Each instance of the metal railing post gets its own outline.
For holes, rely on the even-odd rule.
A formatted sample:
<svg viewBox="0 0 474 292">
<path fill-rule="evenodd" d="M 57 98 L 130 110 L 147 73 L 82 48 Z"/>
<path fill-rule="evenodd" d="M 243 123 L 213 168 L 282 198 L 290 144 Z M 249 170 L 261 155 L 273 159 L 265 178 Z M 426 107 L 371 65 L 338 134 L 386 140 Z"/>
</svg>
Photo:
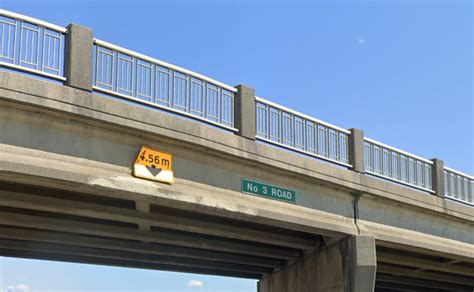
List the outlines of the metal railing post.
<svg viewBox="0 0 474 292">
<path fill-rule="evenodd" d="M 238 129 L 238 135 L 255 141 L 256 131 L 256 110 L 255 89 L 252 88 L 245 85 L 237 85 L 236 87 L 239 91 L 235 94 L 234 103 L 234 127 Z"/>
<path fill-rule="evenodd" d="M 432 188 L 435 193 L 436 196 L 445 198 L 445 190 L 444 169 L 444 164 L 443 160 L 442 160 L 435 158 L 430 160 L 433 161 L 431 175 L 432 173 Z"/>
<path fill-rule="evenodd" d="M 359 173 L 365 173 L 364 140 L 364 136 L 363 131 L 356 129 L 350 129 L 349 142 L 349 162 L 352 166 L 352 170 Z"/>
<path fill-rule="evenodd" d="M 66 81 L 66 85 L 86 91 L 92 91 L 92 73 L 93 59 L 92 55 L 93 45 L 93 34 L 91 29 L 75 24 L 71 24 L 67 27 L 68 31 L 66 38 L 65 72 Z"/>
</svg>

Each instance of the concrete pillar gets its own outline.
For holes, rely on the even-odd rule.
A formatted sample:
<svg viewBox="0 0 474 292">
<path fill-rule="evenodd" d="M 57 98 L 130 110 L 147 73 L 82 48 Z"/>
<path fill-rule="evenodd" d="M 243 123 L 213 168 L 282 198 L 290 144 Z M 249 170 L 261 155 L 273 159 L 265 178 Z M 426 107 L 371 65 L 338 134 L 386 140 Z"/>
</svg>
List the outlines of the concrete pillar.
<svg viewBox="0 0 474 292">
<path fill-rule="evenodd" d="M 65 72 L 66 81 L 66 85 L 76 88 L 88 91 L 92 91 L 92 66 L 93 34 L 91 29 L 75 24 L 71 24 L 67 27 L 68 31 L 66 38 Z"/>
<path fill-rule="evenodd" d="M 375 239 L 371 236 L 354 236 L 349 239 L 349 259 L 351 263 L 350 268 L 351 281 L 349 286 L 351 287 L 349 291 L 374 291 L 376 274 L 376 258 Z"/>
<path fill-rule="evenodd" d="M 364 154 L 365 156 L 364 145 L 364 136 L 363 131 L 356 129 L 351 128 L 350 131 L 351 133 L 349 139 L 349 162 L 352 166 L 352 170 L 353 170 L 359 173 L 365 173 L 365 161 Z"/>
<path fill-rule="evenodd" d="M 375 242 L 374 237 L 368 236 L 355 236 L 346 239 L 338 243 L 320 250 L 307 254 L 295 262 L 280 270 L 265 276 L 258 284 L 258 292 L 305 292 L 309 291 L 316 292 L 367 292 L 374 291 L 376 271 L 376 259 Z"/>
<path fill-rule="evenodd" d="M 249 87 L 244 85 L 237 85 L 238 93 L 235 94 L 234 103 L 234 123 L 235 127 L 239 130 L 238 134 L 243 137 L 253 140 L 255 140 L 256 130 L 256 110 L 255 93 L 255 89 Z"/>
<path fill-rule="evenodd" d="M 445 190 L 444 169 L 444 164 L 443 160 L 442 160 L 435 158 L 431 160 L 433 162 L 432 167 L 432 187 L 435 192 L 435 195 L 441 197 L 445 197 Z"/>
</svg>

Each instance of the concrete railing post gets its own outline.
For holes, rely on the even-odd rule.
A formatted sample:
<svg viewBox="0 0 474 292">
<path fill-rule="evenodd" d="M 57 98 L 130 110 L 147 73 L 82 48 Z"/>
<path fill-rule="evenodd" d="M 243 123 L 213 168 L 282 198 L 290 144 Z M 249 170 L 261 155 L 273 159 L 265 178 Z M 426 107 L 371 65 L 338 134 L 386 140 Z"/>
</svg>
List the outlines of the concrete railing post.
<svg viewBox="0 0 474 292">
<path fill-rule="evenodd" d="M 432 187 L 434 192 L 435 190 L 435 195 L 439 197 L 445 197 L 445 190 L 444 169 L 444 164 L 443 160 L 442 160 L 435 158 L 431 160 L 433 162 L 432 167 Z"/>
<path fill-rule="evenodd" d="M 255 140 L 256 132 L 256 108 L 255 93 L 255 89 L 249 87 L 244 85 L 237 85 L 238 93 L 235 94 L 234 103 L 234 123 L 235 127 L 239 130 L 238 134 L 243 137 L 253 140 Z"/>
<path fill-rule="evenodd" d="M 83 90 L 92 91 L 92 64 L 93 34 L 91 29 L 75 24 L 71 24 L 67 27 L 68 31 L 66 38 L 65 69 L 66 85 Z"/>
<path fill-rule="evenodd" d="M 349 162 L 352 166 L 352 170 L 353 170 L 359 173 L 365 173 L 364 142 L 364 136 L 363 131 L 356 129 L 350 129 L 349 144 Z"/>
</svg>

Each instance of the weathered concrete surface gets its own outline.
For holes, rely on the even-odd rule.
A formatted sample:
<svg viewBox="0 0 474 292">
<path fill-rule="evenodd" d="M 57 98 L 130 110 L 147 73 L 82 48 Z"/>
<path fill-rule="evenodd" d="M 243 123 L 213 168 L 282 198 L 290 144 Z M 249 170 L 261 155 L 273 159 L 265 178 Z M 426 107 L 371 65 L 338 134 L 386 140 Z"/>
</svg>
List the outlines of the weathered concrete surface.
<svg viewBox="0 0 474 292">
<path fill-rule="evenodd" d="M 239 90 L 238 91 L 235 96 L 236 101 L 234 111 L 234 115 L 235 127 L 240 130 L 238 133 L 239 135 L 248 139 L 255 140 L 256 126 L 256 119 L 254 114 L 256 110 L 255 93 L 255 89 L 249 87 L 244 85 L 239 85 L 235 87 Z"/>
<path fill-rule="evenodd" d="M 307 254 L 288 266 L 265 277 L 259 283 L 259 292 L 301 292 L 310 291 L 333 292 L 369 292 L 374 290 L 376 271 L 376 259 L 375 242 L 373 237 L 361 236 L 355 236 L 344 240 L 326 248 Z"/>
<path fill-rule="evenodd" d="M 0 98 L 4 101 L 12 101 L 18 105 L 2 105 L 11 108 L 19 107 L 18 102 L 35 112 L 46 112 L 59 118 L 72 121 L 81 126 L 86 124 L 94 128 L 100 127 L 112 132 L 130 134 L 138 138 L 159 142 L 164 140 L 171 145 L 184 144 L 189 148 L 205 150 L 229 160 L 237 161 L 250 168 L 257 166 L 261 169 L 297 176 L 302 180 L 313 180 L 345 191 L 370 193 L 388 199 L 472 221 L 474 213 L 470 207 L 446 200 L 440 199 L 415 190 L 368 176 L 362 175 L 285 150 L 258 142 L 250 141 L 221 130 L 176 116 L 125 102 L 120 102 L 109 97 L 89 93 L 7 72 L 0 72 Z M 72 155 L 114 164 L 110 154 L 101 160 L 97 157 L 88 157 L 80 152 Z"/>
<path fill-rule="evenodd" d="M 432 159 L 433 164 L 432 167 L 432 173 L 433 191 L 434 189 L 436 195 L 440 197 L 445 197 L 445 188 L 448 186 L 445 186 L 444 171 L 444 163 L 442 160 L 438 159 L 434 158 L 436 159 Z"/>
<path fill-rule="evenodd" d="M 88 91 L 92 91 L 92 63 L 93 33 L 91 29 L 75 24 L 71 24 L 66 28 L 68 29 L 66 44 L 65 68 L 66 84 L 75 88 Z"/>
<path fill-rule="evenodd" d="M 374 237 L 377 245 L 435 255 L 474 263 L 474 208 L 349 170 L 331 165 L 297 154 L 181 117 L 96 94 L 11 73 L 0 72 L 0 180 L 64 190 L 68 190 L 114 198 L 121 198 L 226 218 L 326 236 L 333 240 L 360 234 Z M 176 182 L 172 186 L 134 178 L 131 174 L 131 167 L 142 144 L 173 153 Z M 298 194 L 295 205 L 242 194 L 240 189 L 242 178 L 254 179 L 296 190 Z M 144 233 L 147 225 L 140 225 Z"/>
<path fill-rule="evenodd" d="M 359 173 L 365 173 L 365 161 L 364 154 L 365 156 L 364 141 L 364 136 L 363 131 L 356 129 L 350 129 L 351 134 L 349 137 L 349 162 L 352 166 L 352 170 Z"/>
</svg>

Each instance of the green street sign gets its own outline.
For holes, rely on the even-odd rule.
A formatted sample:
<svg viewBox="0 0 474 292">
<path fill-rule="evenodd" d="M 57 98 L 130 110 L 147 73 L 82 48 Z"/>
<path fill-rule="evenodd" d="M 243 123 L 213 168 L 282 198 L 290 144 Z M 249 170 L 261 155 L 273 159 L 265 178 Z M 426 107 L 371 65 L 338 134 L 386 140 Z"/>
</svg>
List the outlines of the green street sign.
<svg viewBox="0 0 474 292">
<path fill-rule="evenodd" d="M 279 200 L 292 203 L 296 203 L 296 191 L 286 189 L 267 184 L 262 183 L 246 179 L 242 179 L 242 190 L 241 188 L 242 193 L 250 194 L 265 197 L 271 199 Z"/>
</svg>

